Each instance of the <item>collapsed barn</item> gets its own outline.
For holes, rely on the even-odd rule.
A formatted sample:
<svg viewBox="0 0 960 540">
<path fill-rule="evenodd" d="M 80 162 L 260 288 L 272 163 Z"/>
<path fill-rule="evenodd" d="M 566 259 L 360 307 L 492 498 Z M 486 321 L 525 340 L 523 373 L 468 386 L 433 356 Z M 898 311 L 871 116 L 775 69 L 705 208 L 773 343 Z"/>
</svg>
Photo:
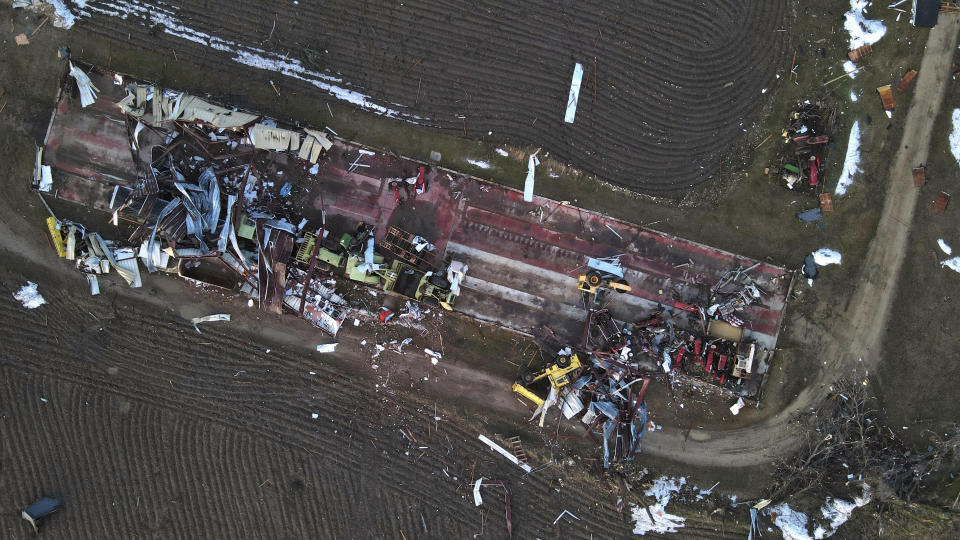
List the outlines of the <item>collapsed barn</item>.
<svg viewBox="0 0 960 540">
<path fill-rule="evenodd" d="M 342 140 L 329 130 L 282 125 L 274 120 L 92 67 L 69 65 L 43 148 L 38 150 L 34 187 L 44 196 L 76 202 L 107 213 L 110 223 L 93 224 L 50 218 L 51 236 L 61 256 L 73 260 L 97 292 L 99 275 L 114 268 L 132 287 L 141 285 L 140 270 L 171 273 L 196 282 L 245 294 L 251 307 L 275 313 L 289 312 L 336 336 L 348 314 L 363 311 L 387 324 L 393 309 L 416 310 L 415 302 L 423 302 L 529 334 L 547 325 L 555 331 L 556 350 L 582 350 L 584 364 L 570 370 L 565 383 L 549 376 L 552 391 L 574 406 L 573 396 L 584 402 L 586 426 L 602 430 L 611 461 L 629 457 L 638 449 L 645 418 L 642 393 L 631 386 L 656 372 L 757 400 L 780 327 L 792 276 L 785 269 L 704 246 L 541 197 L 526 202 L 521 192 Z M 385 293 L 382 304 L 370 306 L 365 291 Z M 114 228 L 118 240 L 105 240 L 102 227 Z M 616 418 L 613 424 L 597 421 L 597 415 Z M 618 388 L 626 381 L 631 387 L 624 395 Z"/>
</svg>

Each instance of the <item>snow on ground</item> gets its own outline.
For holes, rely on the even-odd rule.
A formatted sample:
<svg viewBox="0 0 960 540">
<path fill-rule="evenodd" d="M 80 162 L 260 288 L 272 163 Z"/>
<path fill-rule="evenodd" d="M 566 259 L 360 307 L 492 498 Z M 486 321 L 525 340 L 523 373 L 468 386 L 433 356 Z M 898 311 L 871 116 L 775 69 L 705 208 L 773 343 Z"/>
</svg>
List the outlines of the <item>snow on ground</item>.
<svg viewBox="0 0 960 540">
<path fill-rule="evenodd" d="M 177 16 L 177 8 L 162 8 L 144 5 L 137 0 L 116 0 L 90 5 L 86 1 L 74 0 L 75 8 L 80 16 L 90 17 L 94 15 L 109 16 L 125 19 L 132 17 L 143 19 L 145 26 L 162 28 L 164 33 L 203 45 L 215 50 L 230 53 L 234 62 L 256 68 L 276 72 L 306 82 L 343 100 L 380 115 L 398 118 L 402 116 L 399 111 L 373 102 L 368 95 L 343 87 L 348 85 L 341 78 L 309 69 L 303 66 L 300 60 L 282 54 L 243 44 L 205 33 L 188 26 Z M 421 118 L 411 115 L 403 115 L 406 120 L 413 123 Z"/>
<path fill-rule="evenodd" d="M 843 63 L 843 67 L 845 71 L 851 79 L 855 78 L 857 74 L 857 68 L 856 64 L 849 60 L 848 60 Z"/>
<path fill-rule="evenodd" d="M 854 510 L 869 503 L 871 499 L 870 485 L 863 484 L 863 495 L 854 498 L 854 502 L 828 497 L 820 509 L 821 519 L 811 521 L 805 513 L 794 510 L 786 503 L 767 508 L 763 513 L 773 516 L 774 524 L 781 530 L 784 540 L 822 540 L 831 536 L 850 518 Z M 808 531 L 811 524 L 814 528 L 813 535 Z"/>
<path fill-rule="evenodd" d="M 45 0 L 54 7 L 55 15 L 53 22 L 54 26 L 66 29 L 70 28 L 75 24 L 76 19 L 72 12 L 67 8 L 63 0 Z M 75 0 L 75 3 L 82 6 L 86 4 L 86 0 Z"/>
<path fill-rule="evenodd" d="M 945 267 L 953 270 L 960 273 L 960 257 L 955 257 L 941 262 L 941 265 Z"/>
<path fill-rule="evenodd" d="M 773 516 L 774 523 L 781 531 L 784 540 L 812 540 L 807 528 L 808 522 L 808 518 L 805 513 L 792 510 L 789 505 L 785 503 L 781 504 L 773 507 L 768 507 L 766 513 Z"/>
<path fill-rule="evenodd" d="M 853 178 L 860 170 L 859 164 L 860 160 L 860 134 L 859 121 L 855 121 L 851 129 L 843 169 L 839 180 L 835 190 L 835 195 L 844 195 L 847 191 L 848 187 L 853 183 Z"/>
<path fill-rule="evenodd" d="M 47 303 L 38 290 L 36 283 L 29 281 L 23 286 L 12 296 L 17 300 L 21 302 L 25 308 L 34 309 L 42 305 Z"/>
<path fill-rule="evenodd" d="M 868 44 L 873 45 L 885 35 L 886 29 L 882 21 L 878 20 L 867 19 L 864 12 L 870 2 L 867 0 L 850 0 L 851 10 L 845 13 L 844 29 L 850 34 L 850 44 L 849 49 L 854 49 L 863 45 Z"/>
<path fill-rule="evenodd" d="M 648 532 L 665 533 L 676 533 L 678 529 L 684 526 L 685 518 L 667 513 L 665 508 L 673 494 L 679 492 L 680 488 L 686 483 L 686 479 L 682 477 L 678 479 L 662 476 L 654 481 L 654 485 L 645 492 L 646 496 L 655 498 L 656 502 L 648 507 L 640 507 L 632 504 L 632 516 L 635 523 L 633 533 L 639 535 L 644 535 Z M 654 519 L 650 519 L 651 513 Z"/>
<path fill-rule="evenodd" d="M 946 255 L 950 255 L 952 254 L 952 250 L 951 246 L 946 243 L 943 239 L 938 239 L 937 242 L 939 247 Z"/>
<path fill-rule="evenodd" d="M 507 150 L 500 148 L 498 148 L 495 150 L 498 155 L 506 157 L 509 156 L 509 152 Z"/>
<path fill-rule="evenodd" d="M 858 97 L 856 93 L 852 90 L 850 92 L 850 98 L 852 102 L 856 102 L 858 101 Z"/>
<path fill-rule="evenodd" d="M 471 165 L 484 169 L 490 169 L 491 165 L 489 162 L 480 160 L 467 159 L 466 161 Z"/>
<path fill-rule="evenodd" d="M 826 266 L 832 264 L 841 265 L 842 255 L 838 252 L 828 248 L 822 248 L 812 253 L 816 264 L 819 266 Z"/>
<path fill-rule="evenodd" d="M 960 164 L 960 109 L 955 109 L 952 114 L 952 131 L 949 137 L 951 152 L 959 166 Z"/>
</svg>

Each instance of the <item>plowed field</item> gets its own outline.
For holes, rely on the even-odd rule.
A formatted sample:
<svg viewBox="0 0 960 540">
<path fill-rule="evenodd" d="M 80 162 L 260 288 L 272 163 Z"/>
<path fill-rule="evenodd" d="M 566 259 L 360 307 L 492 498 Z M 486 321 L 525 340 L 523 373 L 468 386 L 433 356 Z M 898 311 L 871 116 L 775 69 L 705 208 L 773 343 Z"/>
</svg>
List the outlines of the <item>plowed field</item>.
<svg viewBox="0 0 960 540">
<path fill-rule="evenodd" d="M 325 99 L 330 85 L 367 96 L 367 108 L 445 131 L 525 145 L 542 146 L 556 158 L 631 189 L 664 193 L 699 184 L 719 175 L 721 157 L 735 148 L 773 82 L 777 68 L 787 65 L 787 3 L 783 0 L 740 0 L 653 2 L 614 1 L 601 4 L 515 0 L 502 1 L 314 2 L 263 2 L 212 0 L 184 2 L 92 0 L 71 9 L 84 15 L 73 30 L 101 35 L 123 46 L 175 51 L 177 60 L 188 59 L 212 71 L 247 69 L 259 79 L 263 72 L 230 61 L 284 71 L 283 85 L 313 89 L 311 95 Z M 575 124 L 562 122 L 574 63 L 584 64 L 584 75 Z M 242 96 L 243 87 L 209 90 Z"/>
</svg>

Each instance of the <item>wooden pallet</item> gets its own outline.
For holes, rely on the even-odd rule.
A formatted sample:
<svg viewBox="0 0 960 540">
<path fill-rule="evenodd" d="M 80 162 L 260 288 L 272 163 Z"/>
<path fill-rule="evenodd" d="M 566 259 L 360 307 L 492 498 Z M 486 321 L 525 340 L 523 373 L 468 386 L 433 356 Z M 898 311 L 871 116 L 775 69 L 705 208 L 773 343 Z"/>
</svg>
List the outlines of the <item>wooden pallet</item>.
<svg viewBox="0 0 960 540">
<path fill-rule="evenodd" d="M 380 247 L 402 261 L 406 262 L 417 268 L 434 267 L 432 253 L 426 250 L 418 252 L 413 242 L 415 235 L 396 227 L 390 227 L 384 238 L 380 243 Z"/>
<path fill-rule="evenodd" d="M 521 441 L 519 436 L 515 436 L 506 440 L 508 444 L 508 448 L 512 451 L 513 454 L 521 463 L 526 464 L 528 459 L 526 454 L 522 447 Z"/>
</svg>

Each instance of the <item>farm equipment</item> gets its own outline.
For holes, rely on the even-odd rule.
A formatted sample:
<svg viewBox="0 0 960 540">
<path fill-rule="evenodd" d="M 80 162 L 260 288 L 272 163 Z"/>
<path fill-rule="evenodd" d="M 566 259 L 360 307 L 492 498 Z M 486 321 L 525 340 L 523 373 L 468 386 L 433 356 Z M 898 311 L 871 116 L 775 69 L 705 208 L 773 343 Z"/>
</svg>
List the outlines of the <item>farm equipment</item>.
<svg viewBox="0 0 960 540">
<path fill-rule="evenodd" d="M 547 401 L 533 392 L 528 387 L 544 379 L 548 380 L 552 389 L 558 390 L 572 382 L 575 374 L 581 367 L 578 356 L 569 348 L 565 348 L 557 355 L 552 363 L 542 369 L 524 371 L 517 382 L 513 383 L 512 390 L 530 401 L 539 407 Z"/>
<path fill-rule="evenodd" d="M 613 290 L 621 293 L 633 290 L 625 279 L 622 267 L 617 257 L 599 259 L 589 258 L 587 264 L 589 271 L 579 276 L 577 287 L 580 291 L 595 297 L 601 289 Z"/>
<path fill-rule="evenodd" d="M 435 303 L 447 310 L 452 310 L 452 305 L 460 291 L 459 287 L 468 268 L 465 264 L 459 261 L 451 261 L 447 268 L 446 276 L 431 271 L 424 274 L 419 283 L 414 298 L 418 301 L 423 301 L 429 303 Z"/>
</svg>

